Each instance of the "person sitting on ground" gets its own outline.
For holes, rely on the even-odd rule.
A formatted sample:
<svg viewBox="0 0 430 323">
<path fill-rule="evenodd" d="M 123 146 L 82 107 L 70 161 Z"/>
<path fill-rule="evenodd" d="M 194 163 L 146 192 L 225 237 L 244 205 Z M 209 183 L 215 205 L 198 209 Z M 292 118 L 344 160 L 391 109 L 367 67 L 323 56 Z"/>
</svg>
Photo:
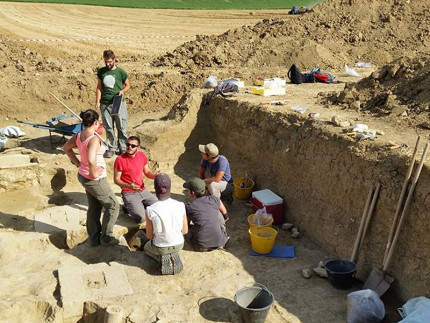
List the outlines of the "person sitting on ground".
<svg viewBox="0 0 430 323">
<path fill-rule="evenodd" d="M 183 187 L 188 189 L 190 196 L 194 200 L 185 204 L 189 226 L 189 230 L 187 237 L 193 246 L 194 250 L 199 251 L 211 251 L 217 249 L 223 248 L 227 242 L 229 238 L 226 231 L 225 222 L 229 219 L 226 208 L 221 200 L 216 196 L 205 194 L 207 193 L 204 180 L 197 178 L 193 178 L 183 184 Z"/>
<path fill-rule="evenodd" d="M 114 245 L 120 243 L 113 235 L 113 228 L 119 213 L 119 205 L 115 196 L 106 178 L 106 165 L 103 158 L 106 148 L 95 134 L 100 125 L 99 114 L 95 111 L 90 109 L 80 113 L 84 130 L 78 133 L 68 140 L 64 146 L 63 149 L 73 164 L 78 167 L 78 180 L 85 189 L 88 201 L 88 206 L 86 224 L 90 246 L 107 245 Z M 81 160 L 78 159 L 73 149 L 77 147 Z M 102 210 L 104 208 L 104 214 L 102 218 L 102 222 L 100 221 Z"/>
<path fill-rule="evenodd" d="M 140 139 L 135 136 L 131 136 L 127 139 L 126 148 L 126 152 L 117 157 L 114 166 L 114 182 L 122 189 L 121 193 L 125 207 L 129 215 L 138 223 L 144 222 L 145 208 L 153 204 L 158 200 L 156 196 L 148 191 L 144 185 L 142 172 L 148 179 L 154 179 L 159 172 L 154 172 L 149 169 L 147 156 L 139 149 L 140 143 Z"/>
<path fill-rule="evenodd" d="M 178 201 L 170 198 L 171 180 L 169 176 L 165 174 L 158 174 L 154 180 L 154 185 L 158 201 L 147 208 L 146 213 L 146 235 L 149 240 L 144 246 L 144 250 L 146 254 L 157 261 L 161 264 L 161 272 L 163 275 L 170 274 L 177 274 L 182 271 L 183 265 L 178 252 L 183 249 L 184 241 L 184 235 L 188 233 L 188 227 L 184 203 Z"/>
<path fill-rule="evenodd" d="M 219 198 L 223 195 L 224 196 L 223 192 L 227 192 L 227 203 L 231 204 L 233 200 L 232 191 L 233 193 L 233 180 L 231 174 L 229 162 L 225 156 L 219 154 L 218 147 L 212 143 L 204 145 L 199 145 L 199 150 L 202 157 L 199 170 L 199 178 L 205 182 L 210 194 Z M 208 169 L 210 177 L 205 178 L 206 169 Z"/>
</svg>

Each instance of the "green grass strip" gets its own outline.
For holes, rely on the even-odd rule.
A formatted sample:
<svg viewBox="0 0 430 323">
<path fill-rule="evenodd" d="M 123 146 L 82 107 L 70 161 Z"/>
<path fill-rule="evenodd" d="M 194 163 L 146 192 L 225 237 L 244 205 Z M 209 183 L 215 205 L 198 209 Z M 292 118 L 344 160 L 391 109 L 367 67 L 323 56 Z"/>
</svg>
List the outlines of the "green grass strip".
<svg viewBox="0 0 430 323">
<path fill-rule="evenodd" d="M 69 4 L 90 5 L 114 7 L 153 9 L 170 9 L 219 10 L 231 10 L 235 9 L 244 10 L 284 9 L 289 9 L 295 6 L 301 6 L 310 7 L 318 2 L 323 2 L 324 0 L 301 1 L 299 0 L 64 0 L 60 1 L 56 0 L 8 0 L 8 2 L 46 3 Z"/>
</svg>

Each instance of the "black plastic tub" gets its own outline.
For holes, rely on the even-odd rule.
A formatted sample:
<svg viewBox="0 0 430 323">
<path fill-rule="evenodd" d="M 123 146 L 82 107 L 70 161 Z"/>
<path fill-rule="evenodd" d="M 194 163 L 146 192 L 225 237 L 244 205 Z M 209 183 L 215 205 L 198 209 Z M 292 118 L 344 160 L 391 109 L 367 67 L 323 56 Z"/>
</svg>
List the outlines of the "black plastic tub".
<svg viewBox="0 0 430 323">
<path fill-rule="evenodd" d="M 333 287 L 340 289 L 349 289 L 353 286 L 354 280 L 355 275 L 357 270 L 357 265 L 352 262 L 344 260 L 331 260 L 325 263 L 325 268 L 327 272 L 329 280 Z"/>
</svg>

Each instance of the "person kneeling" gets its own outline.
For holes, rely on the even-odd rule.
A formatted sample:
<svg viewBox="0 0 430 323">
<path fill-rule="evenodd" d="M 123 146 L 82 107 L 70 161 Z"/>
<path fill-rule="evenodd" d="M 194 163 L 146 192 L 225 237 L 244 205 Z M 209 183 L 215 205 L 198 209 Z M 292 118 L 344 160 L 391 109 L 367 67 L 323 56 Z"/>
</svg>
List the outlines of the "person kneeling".
<svg viewBox="0 0 430 323">
<path fill-rule="evenodd" d="M 220 199 L 215 196 L 207 194 L 205 182 L 199 178 L 194 178 L 184 183 L 183 187 L 188 189 L 193 201 L 185 204 L 188 223 L 193 222 L 189 227 L 189 232 L 187 237 L 196 251 L 211 251 L 217 249 L 224 248 L 229 238 L 226 231 L 225 222 L 229 219 L 226 208 Z"/>
<path fill-rule="evenodd" d="M 157 261 L 161 264 L 161 272 L 163 275 L 170 274 L 178 274 L 184 268 L 178 252 L 183 249 L 184 239 L 183 235 L 187 234 L 188 228 L 184 203 L 175 200 L 170 198 L 171 180 L 169 176 L 165 174 L 158 174 L 154 180 L 154 184 L 156 195 L 159 200 L 147 208 L 145 216 L 146 220 L 146 235 L 149 240 L 144 246 L 144 250 L 146 254 Z"/>
</svg>

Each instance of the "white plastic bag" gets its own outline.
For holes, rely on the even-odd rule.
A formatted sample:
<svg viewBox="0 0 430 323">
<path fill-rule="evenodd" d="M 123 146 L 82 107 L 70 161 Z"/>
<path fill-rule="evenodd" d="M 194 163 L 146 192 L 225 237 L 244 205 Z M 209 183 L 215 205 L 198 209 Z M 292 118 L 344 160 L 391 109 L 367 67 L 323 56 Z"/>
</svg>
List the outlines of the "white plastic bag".
<svg viewBox="0 0 430 323">
<path fill-rule="evenodd" d="M 371 67 L 371 63 L 369 62 L 359 62 L 355 63 L 355 65 L 356 67 L 369 68 Z"/>
<path fill-rule="evenodd" d="M 347 74 L 351 76 L 358 77 L 361 75 L 359 73 L 354 70 L 355 69 L 349 68 L 350 67 L 346 64 L 345 63 L 345 68 L 346 74 Z"/>
<path fill-rule="evenodd" d="M 373 291 L 369 289 L 361 290 L 348 294 L 347 299 L 347 323 L 376 323 L 381 322 L 385 315 L 385 308 L 383 303 L 377 294 Z"/>
<path fill-rule="evenodd" d="M 212 75 L 210 75 L 206 80 L 203 85 L 204 88 L 212 88 L 217 86 L 218 84 L 217 77 Z"/>
<path fill-rule="evenodd" d="M 265 207 L 261 208 L 263 209 L 258 209 L 255 213 L 253 219 L 253 223 L 259 226 L 265 225 L 270 223 L 270 222 L 273 218 L 272 214 L 268 213 L 267 212 Z"/>
<path fill-rule="evenodd" d="M 8 126 L 4 128 L 1 128 L 0 131 L 0 136 L 5 136 L 11 138 L 15 138 L 20 137 L 25 135 L 25 133 L 21 131 L 19 127 L 13 126 Z"/>
</svg>

